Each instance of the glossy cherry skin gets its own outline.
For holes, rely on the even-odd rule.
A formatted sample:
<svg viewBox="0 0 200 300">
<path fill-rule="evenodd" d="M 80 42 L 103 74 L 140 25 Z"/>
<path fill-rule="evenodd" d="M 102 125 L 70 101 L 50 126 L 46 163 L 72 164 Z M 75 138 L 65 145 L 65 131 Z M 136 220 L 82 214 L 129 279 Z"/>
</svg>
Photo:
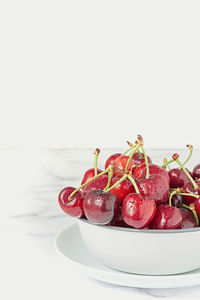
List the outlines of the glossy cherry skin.
<svg viewBox="0 0 200 300">
<path fill-rule="evenodd" d="M 199 218 L 200 218 L 200 197 L 198 198 L 194 201 L 194 203 L 195 209 Z"/>
<path fill-rule="evenodd" d="M 84 216 L 83 209 L 83 194 L 79 191 L 74 195 L 73 199 L 69 201 L 68 199 L 69 195 L 76 189 L 73 187 L 66 187 L 60 192 L 58 198 L 59 204 L 63 211 L 67 214 L 72 217 L 80 218 Z"/>
<path fill-rule="evenodd" d="M 141 178 L 141 175 L 143 171 L 146 166 L 145 162 L 144 164 L 143 162 L 141 165 L 136 167 L 133 171 L 132 173 L 135 179 L 138 180 Z"/>
<path fill-rule="evenodd" d="M 94 168 L 90 168 L 92 169 L 88 169 L 85 173 L 83 178 L 81 182 L 81 186 L 83 184 L 94 177 L 95 176 L 95 172 Z M 101 173 L 102 171 L 103 170 L 97 169 L 97 174 Z"/>
<path fill-rule="evenodd" d="M 128 160 L 129 160 L 129 156 L 124 155 L 120 155 L 122 156 L 117 157 L 113 163 L 114 167 L 115 167 L 121 170 L 122 171 L 124 171 Z M 134 161 L 131 159 L 129 163 L 129 165 L 127 169 L 128 171 L 131 170 L 131 169 L 134 165 Z"/>
<path fill-rule="evenodd" d="M 195 166 L 193 170 L 192 175 L 195 180 L 200 178 L 200 164 L 199 164 Z"/>
<path fill-rule="evenodd" d="M 134 154 L 132 158 L 134 162 L 135 165 L 140 165 L 144 163 L 145 162 L 144 155 L 145 154 L 141 153 L 140 154 L 138 152 L 134 153 Z M 152 162 L 151 158 L 148 156 L 147 157 L 148 163 L 151 164 Z"/>
<path fill-rule="evenodd" d="M 176 194 L 172 196 L 172 206 L 174 206 L 178 208 L 181 208 L 182 206 L 183 200 L 183 196 Z"/>
<path fill-rule="evenodd" d="M 171 169 L 168 173 L 170 178 L 170 188 L 178 188 L 183 187 L 186 183 L 190 182 L 190 180 L 184 172 L 183 170 L 177 168 L 173 168 L 175 169 Z"/>
<path fill-rule="evenodd" d="M 94 189 L 98 189 L 103 190 L 107 185 L 108 180 L 108 176 L 106 174 L 104 175 L 103 175 L 95 179 L 91 182 L 85 185 L 82 189 L 82 191 L 84 195 L 88 192 Z"/>
<path fill-rule="evenodd" d="M 123 181 L 111 190 L 110 189 L 110 193 L 111 193 L 115 194 L 119 201 L 122 203 L 124 199 L 128 194 L 133 193 L 135 189 L 134 189 L 133 185 L 129 179 L 126 179 Z M 114 176 L 111 182 L 111 186 L 115 184 L 122 176 L 120 175 L 116 175 L 118 176 Z"/>
<path fill-rule="evenodd" d="M 123 227 L 128 227 L 128 225 L 123 221 L 121 213 L 121 212 L 120 208 L 115 214 L 112 220 L 111 221 L 108 225 L 110 226 Z"/>
<path fill-rule="evenodd" d="M 96 189 L 89 192 L 85 195 L 83 202 L 83 209 L 86 217 L 91 223 L 105 225 L 111 222 L 114 217 L 114 215 L 118 213 L 120 206 L 119 202 L 116 196 L 115 195 L 108 192 L 104 192 L 101 190 Z"/>
<path fill-rule="evenodd" d="M 167 205 L 161 205 L 157 207 L 157 208 L 155 216 L 152 222 L 151 223 L 151 228 L 156 229 L 178 229 L 182 227 L 183 221 L 183 215 L 180 209 L 178 208 Z"/>
<path fill-rule="evenodd" d="M 106 160 L 105 164 L 105 168 L 106 170 L 109 165 L 114 163 L 115 159 L 119 157 L 120 156 L 122 155 L 120 153 L 116 153 L 112 155 Z"/>
<path fill-rule="evenodd" d="M 166 170 L 155 164 L 150 164 L 149 167 L 149 172 L 151 175 L 156 174 L 163 176 L 163 179 L 164 177 L 169 185 L 170 179 L 168 173 Z M 139 166 L 133 171 L 133 175 L 137 181 L 138 180 L 141 178 L 145 178 L 146 176 L 146 164 L 144 163 Z"/>
<path fill-rule="evenodd" d="M 156 174 L 154 175 L 150 175 L 150 177 L 148 179 L 144 178 L 140 179 L 137 183 L 140 193 L 144 196 L 149 197 L 152 199 L 154 199 L 157 205 L 162 203 L 166 203 L 168 201 L 170 192 L 169 186 L 166 180 L 161 176 Z"/>
<path fill-rule="evenodd" d="M 197 184 L 199 189 L 195 190 L 192 183 L 190 182 L 189 182 L 185 185 L 184 186 L 183 188 L 182 186 L 182 191 L 183 193 L 187 193 L 191 194 L 200 195 L 200 181 L 195 181 Z M 183 199 L 184 203 L 185 203 L 189 205 L 194 202 L 196 198 L 191 196 L 183 196 Z"/>
<path fill-rule="evenodd" d="M 194 215 L 191 210 L 183 208 L 181 209 L 183 217 L 183 221 L 182 228 L 192 228 L 197 227 L 196 221 Z"/>
<path fill-rule="evenodd" d="M 149 199 L 139 194 L 133 193 L 127 196 L 124 200 L 122 206 L 122 217 L 125 223 L 132 227 L 137 228 L 143 228 L 147 226 L 152 220 L 153 219 L 156 212 L 156 204 L 154 200 L 149 198 Z"/>
</svg>

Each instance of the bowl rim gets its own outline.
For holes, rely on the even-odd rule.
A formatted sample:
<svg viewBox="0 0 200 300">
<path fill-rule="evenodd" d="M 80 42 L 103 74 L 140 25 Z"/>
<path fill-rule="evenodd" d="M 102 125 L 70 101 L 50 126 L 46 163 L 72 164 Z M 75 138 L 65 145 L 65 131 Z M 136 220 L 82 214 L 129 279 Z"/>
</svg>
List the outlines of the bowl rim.
<svg viewBox="0 0 200 300">
<path fill-rule="evenodd" d="M 142 233 L 153 234 L 178 234 L 176 233 L 180 234 L 194 232 L 198 232 L 200 231 L 200 227 L 191 228 L 179 229 L 139 229 L 133 228 L 127 227 L 129 228 L 123 227 L 114 226 L 104 225 L 94 224 L 90 222 L 90 221 L 86 219 L 81 218 L 76 220 L 79 223 L 85 223 L 91 226 L 98 227 L 106 230 L 106 229 L 110 230 L 121 231 L 131 232 L 138 233 L 144 234 Z"/>
</svg>

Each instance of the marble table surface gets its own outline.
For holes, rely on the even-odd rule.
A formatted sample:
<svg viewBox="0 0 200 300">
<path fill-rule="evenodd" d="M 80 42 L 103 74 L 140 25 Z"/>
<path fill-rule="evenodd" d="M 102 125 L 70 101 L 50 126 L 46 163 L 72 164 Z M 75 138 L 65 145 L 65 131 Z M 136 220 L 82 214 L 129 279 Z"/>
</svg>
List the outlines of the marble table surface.
<svg viewBox="0 0 200 300">
<path fill-rule="evenodd" d="M 99 299 L 111 297 L 118 299 L 149 299 L 158 298 L 181 299 L 185 298 L 200 299 L 200 285 L 188 288 L 166 289 L 143 289 L 118 286 L 97 281 L 79 274 L 72 268 L 66 268 L 62 258 L 58 256 L 54 249 L 53 244 L 56 233 L 75 221 L 62 213 L 57 203 L 57 195 L 62 188 L 68 185 L 78 186 L 85 170 L 93 166 L 93 149 L 0 149 L 0 171 L 1 189 L 0 212 L 0 252 L 1 286 L 0 291 L 1 299 L 62 299 L 83 297 L 89 299 Z M 153 157 L 153 161 L 161 163 L 161 157 L 165 154 L 168 158 L 175 150 L 153 150 L 149 150 Z M 103 162 L 111 153 L 121 151 L 120 149 L 107 149 L 100 151 L 99 166 L 103 168 Z M 197 161 L 200 151 L 196 152 L 189 165 Z M 183 157 L 187 157 L 187 150 L 178 150 Z"/>
</svg>

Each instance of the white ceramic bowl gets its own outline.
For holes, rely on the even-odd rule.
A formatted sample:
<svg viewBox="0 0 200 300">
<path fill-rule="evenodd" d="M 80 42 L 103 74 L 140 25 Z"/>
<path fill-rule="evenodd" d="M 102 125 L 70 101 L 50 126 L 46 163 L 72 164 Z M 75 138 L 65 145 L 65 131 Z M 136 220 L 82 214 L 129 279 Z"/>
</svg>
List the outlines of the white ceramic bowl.
<svg viewBox="0 0 200 300">
<path fill-rule="evenodd" d="M 173 230 L 147 230 L 106 226 L 94 225 L 83 219 L 79 219 L 78 223 L 82 239 L 90 252 L 104 264 L 112 268 L 131 273 L 151 275 L 164 275 L 177 274 L 191 271 L 200 268 L 200 228 L 183 229 Z"/>
</svg>

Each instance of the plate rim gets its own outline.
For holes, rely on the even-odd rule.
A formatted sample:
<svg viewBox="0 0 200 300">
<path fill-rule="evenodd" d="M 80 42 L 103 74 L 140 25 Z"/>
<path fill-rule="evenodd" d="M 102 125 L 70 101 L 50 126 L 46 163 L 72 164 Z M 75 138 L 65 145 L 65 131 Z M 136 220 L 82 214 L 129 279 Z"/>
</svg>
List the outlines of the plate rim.
<svg viewBox="0 0 200 300">
<path fill-rule="evenodd" d="M 70 231 L 71 229 L 76 227 L 78 230 L 78 224 L 76 223 L 67 226 L 59 231 L 56 235 L 54 239 L 54 248 L 58 254 L 70 263 L 80 269 L 81 267 L 81 273 L 85 275 L 104 282 L 107 283 L 112 283 L 117 285 L 134 287 L 139 288 L 152 288 L 156 289 L 163 288 L 173 288 L 190 287 L 200 285 L 194 282 L 189 284 L 190 285 L 184 284 L 164 284 L 167 278 L 170 278 L 171 281 L 177 281 L 177 277 L 182 280 L 189 279 L 200 279 L 200 273 L 193 273 L 189 272 L 180 274 L 170 275 L 148 275 L 140 274 L 128 273 L 113 269 L 107 266 L 106 267 L 110 269 L 109 272 L 106 270 L 100 269 L 96 267 L 89 266 L 81 262 L 77 262 L 63 253 L 59 248 L 57 244 L 58 238 L 65 232 Z M 115 280 L 104 280 L 99 278 L 95 276 L 86 274 L 87 270 L 90 274 L 93 273 L 97 273 L 101 275 L 107 275 L 104 277 L 111 276 L 115 276 L 116 280 L 126 281 L 124 280 L 129 279 L 136 280 L 140 279 L 140 281 L 144 280 L 153 279 L 158 284 L 154 286 L 152 284 L 146 287 L 145 283 L 141 284 L 137 284 L 135 283 L 131 284 L 121 283 L 116 283 Z M 200 270 L 199 268 L 195 271 Z M 123 277 L 123 279 L 120 278 Z"/>
</svg>

